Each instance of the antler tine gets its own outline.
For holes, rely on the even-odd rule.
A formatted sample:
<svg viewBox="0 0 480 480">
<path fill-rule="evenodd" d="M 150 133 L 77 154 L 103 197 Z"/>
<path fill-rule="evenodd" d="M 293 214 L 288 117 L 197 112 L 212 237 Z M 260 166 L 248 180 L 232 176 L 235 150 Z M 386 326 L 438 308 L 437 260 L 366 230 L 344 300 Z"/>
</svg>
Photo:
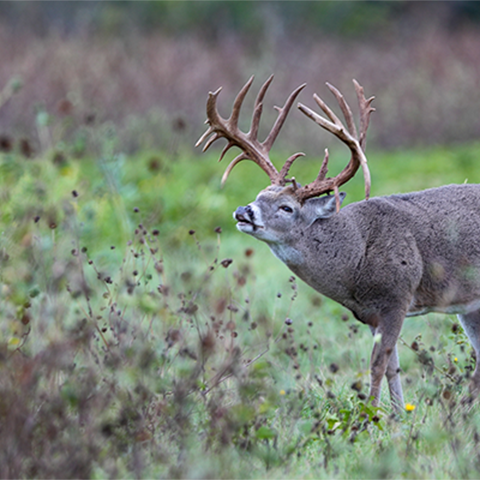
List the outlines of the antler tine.
<svg viewBox="0 0 480 480">
<path fill-rule="evenodd" d="M 234 102 L 231 115 L 228 121 L 230 127 L 235 130 L 238 129 L 238 121 L 242 104 L 254 80 L 254 76 L 252 75 L 245 85 L 242 88 L 235 99 Z"/>
<path fill-rule="evenodd" d="M 327 110 L 332 113 L 332 117 L 336 118 L 330 121 L 321 116 L 312 110 L 308 107 L 299 102 L 297 106 L 301 112 L 328 131 L 337 133 L 341 130 L 335 119 L 340 122 L 338 119 L 324 102 L 321 98 L 314 94 L 313 97 L 317 104 L 318 104 L 326 114 Z M 327 116 L 331 116 L 327 114 Z"/>
<path fill-rule="evenodd" d="M 232 141 L 228 141 L 228 142 L 223 149 L 218 160 L 218 162 L 221 162 L 227 152 L 235 145 Z M 220 137 L 216 137 L 215 140 L 218 138 Z"/>
<path fill-rule="evenodd" d="M 314 94 L 313 97 L 318 106 L 320 107 L 330 120 L 330 121 L 323 119 L 321 119 L 328 123 L 337 128 L 337 129 L 342 127 L 342 123 L 338 117 L 336 115 L 320 97 L 316 94 Z M 300 107 L 301 104 L 299 104 L 299 108 L 302 110 Z"/>
<path fill-rule="evenodd" d="M 364 177 L 365 191 L 365 196 L 366 200 L 368 200 L 370 196 L 371 184 L 371 178 L 367 163 L 367 160 L 364 154 L 361 160 L 361 165 Z"/>
<path fill-rule="evenodd" d="M 199 147 L 205 140 L 207 138 L 213 133 L 213 130 L 210 126 L 202 135 L 197 141 L 195 144 L 195 147 Z M 201 151 L 205 151 L 205 147 L 204 149 Z"/>
<path fill-rule="evenodd" d="M 221 186 L 223 187 L 229 175 L 233 169 L 239 162 L 243 160 L 247 160 L 249 157 L 243 152 L 239 155 L 233 160 L 230 163 L 227 167 L 222 177 L 221 182 Z"/>
<path fill-rule="evenodd" d="M 273 80 L 274 76 L 272 74 L 262 86 L 257 96 L 255 103 L 254 110 L 252 118 L 252 123 L 250 131 L 248 135 L 252 141 L 257 141 L 260 120 L 263 109 L 263 100 L 268 89 Z"/>
<path fill-rule="evenodd" d="M 204 152 L 217 140 L 222 136 L 217 133 L 213 133 L 213 134 L 206 142 L 202 150 Z M 224 157 L 223 156 L 226 152 L 231 146 L 229 143 L 227 146 L 229 148 L 224 149 L 220 158 Z M 213 132 L 209 132 L 210 134 Z"/>
<path fill-rule="evenodd" d="M 375 97 L 373 96 L 368 99 L 365 98 L 363 87 L 353 78 L 353 81 L 358 100 L 360 115 L 360 129 L 359 142 L 362 152 L 364 152 L 366 147 L 366 135 L 369 124 L 371 113 L 375 111 L 375 108 L 370 106 Z M 366 197 L 368 200 L 370 193 L 371 179 L 365 155 L 361 159 L 361 166 L 363 171 L 364 177 Z"/>
<path fill-rule="evenodd" d="M 209 92 L 209 98 L 208 96 L 206 111 L 207 109 L 207 118 L 206 122 L 210 127 L 204 135 L 206 135 L 210 129 L 211 133 L 215 131 L 215 125 L 223 125 L 226 121 L 218 113 L 216 103 L 217 103 L 217 99 L 219 95 L 222 90 L 222 87 L 220 87 L 214 92 Z M 197 143 L 205 137 L 202 136 Z"/>
<path fill-rule="evenodd" d="M 322 164 L 317 177 L 317 181 L 323 181 L 326 177 L 327 172 L 328 174 L 328 170 L 329 152 L 327 148 L 325 150 L 324 160 L 323 158 Z"/>
<path fill-rule="evenodd" d="M 341 109 L 343 114 L 346 121 L 347 127 L 350 134 L 357 138 L 358 137 L 357 132 L 353 118 L 353 115 L 351 110 L 345 99 L 339 90 L 332 85 L 327 82 L 326 84 L 335 97 Z"/>
<path fill-rule="evenodd" d="M 279 176 L 285 180 L 286 182 L 286 176 L 288 175 L 289 171 L 289 170 L 296 159 L 302 156 L 305 156 L 305 154 L 301 152 L 299 152 L 294 154 L 287 159 L 279 173 Z"/>
<path fill-rule="evenodd" d="M 293 104 L 296 98 L 299 94 L 305 87 L 307 83 L 304 83 L 294 90 L 290 95 L 282 108 L 276 108 L 279 114 L 272 129 L 269 134 L 265 140 L 262 144 L 266 151 L 270 151 L 271 148 L 278 135 Z"/>
<path fill-rule="evenodd" d="M 215 92 L 209 92 L 209 96 L 207 102 L 207 119 L 204 123 L 210 125 L 206 132 L 196 141 L 195 147 L 200 146 L 211 134 L 215 132 L 212 122 L 223 120 L 219 116 L 216 109 L 216 100 L 218 96 L 222 89 L 220 86 Z M 205 152 L 211 144 L 210 142 L 209 144 L 205 145 L 202 151 Z"/>
<path fill-rule="evenodd" d="M 348 164 L 338 175 L 332 178 L 326 178 L 329 157 L 327 149 L 318 175 L 315 181 L 299 189 L 296 193 L 298 200 L 303 203 L 309 198 L 333 191 L 335 195 L 338 210 L 340 202 L 338 188 L 352 178 L 361 165 L 365 183 L 365 197 L 369 199 L 371 181 L 364 149 L 366 141 L 366 132 L 368 127 L 370 115 L 374 109 L 370 105 L 373 99 L 365 99 L 362 88 L 355 80 L 354 82 L 360 109 L 360 136 L 358 135 L 351 110 L 341 93 L 334 87 L 327 83 L 327 85 L 336 98 L 345 117 L 347 129 L 320 97 L 314 94 L 314 99 L 330 120 L 323 117 L 301 104 L 297 106 L 303 113 L 325 129 L 336 136 L 350 148 L 352 155 Z"/>
<path fill-rule="evenodd" d="M 353 81 L 355 88 L 358 100 L 360 113 L 360 132 L 359 141 L 361 146 L 363 150 L 365 150 L 366 142 L 366 134 L 369 124 L 370 117 L 371 113 L 375 111 L 375 107 L 371 107 L 371 103 L 375 97 L 373 96 L 368 99 L 365 98 L 364 91 L 363 87 L 354 79 Z"/>
</svg>

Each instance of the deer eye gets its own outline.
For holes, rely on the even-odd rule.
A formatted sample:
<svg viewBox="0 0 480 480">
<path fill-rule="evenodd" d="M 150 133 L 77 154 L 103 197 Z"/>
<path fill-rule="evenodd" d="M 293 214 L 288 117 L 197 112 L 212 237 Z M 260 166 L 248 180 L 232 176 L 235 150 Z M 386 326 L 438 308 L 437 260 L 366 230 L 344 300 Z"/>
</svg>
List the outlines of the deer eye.
<svg viewBox="0 0 480 480">
<path fill-rule="evenodd" d="M 293 209 L 291 207 L 284 205 L 283 205 L 278 208 L 286 212 L 287 213 L 293 213 Z"/>
</svg>

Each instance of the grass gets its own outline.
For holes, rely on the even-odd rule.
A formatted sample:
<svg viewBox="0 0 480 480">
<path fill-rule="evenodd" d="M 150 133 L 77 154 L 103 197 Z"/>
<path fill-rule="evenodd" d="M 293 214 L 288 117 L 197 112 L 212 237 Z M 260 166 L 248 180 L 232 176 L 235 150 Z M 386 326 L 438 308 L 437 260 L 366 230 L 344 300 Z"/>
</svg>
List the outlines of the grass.
<svg viewBox="0 0 480 480">
<path fill-rule="evenodd" d="M 470 347 L 454 316 L 431 315 L 406 320 L 400 344 L 403 383 L 410 410 L 393 417 L 386 390 L 378 410 L 367 405 L 371 334 L 344 309 L 302 284 L 260 243 L 236 231 L 230 212 L 253 199 L 267 181 L 252 164 L 239 166 L 223 191 L 219 187 L 221 170 L 212 156 L 192 157 L 179 147 L 166 152 L 144 151 L 130 157 L 117 153 L 115 139 L 94 127 L 83 132 L 89 149 L 79 155 L 76 142 L 58 143 L 54 148 L 26 158 L 17 146 L 0 154 L 1 207 L 0 211 L 1 313 L 0 336 L 0 474 L 1 478 L 40 477 L 83 478 L 434 478 L 478 478 L 479 468 L 480 417 L 475 404 L 469 409 L 458 406 L 474 364 Z M 374 195 L 465 181 L 479 182 L 475 159 L 480 156 L 479 143 L 442 148 L 370 154 Z M 314 177 L 319 160 L 301 160 L 295 173 L 302 183 Z M 363 188 L 360 177 L 347 187 L 348 201 L 361 200 Z M 332 153 L 332 172 L 343 163 L 342 154 Z"/>
</svg>

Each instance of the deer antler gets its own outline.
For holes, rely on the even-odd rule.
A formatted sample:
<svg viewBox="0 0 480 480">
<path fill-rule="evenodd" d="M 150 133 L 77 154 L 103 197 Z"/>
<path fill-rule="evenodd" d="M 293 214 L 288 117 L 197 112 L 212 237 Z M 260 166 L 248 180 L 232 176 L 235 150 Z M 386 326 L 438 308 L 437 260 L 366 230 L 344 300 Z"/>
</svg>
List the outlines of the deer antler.
<svg viewBox="0 0 480 480">
<path fill-rule="evenodd" d="M 360 134 L 357 134 L 351 110 L 341 93 L 334 87 L 328 83 L 326 84 L 337 100 L 344 116 L 346 121 L 346 127 L 318 95 L 314 94 L 314 99 L 329 119 L 324 118 L 302 104 L 297 104 L 300 110 L 319 125 L 337 137 L 350 148 L 352 155 L 349 162 L 342 172 L 332 178 L 326 178 L 329 155 L 327 150 L 318 176 L 313 182 L 296 190 L 296 196 L 302 204 L 309 198 L 333 191 L 337 200 L 337 211 L 340 205 L 338 188 L 352 178 L 361 165 L 363 171 L 365 184 L 365 195 L 368 200 L 370 193 L 370 175 L 367 164 L 367 160 L 364 152 L 366 143 L 366 133 L 369 123 L 370 115 L 375 109 L 370 105 L 374 98 L 365 99 L 363 87 L 357 81 L 353 80 L 358 100 L 360 113 Z"/>
<path fill-rule="evenodd" d="M 222 178 L 222 185 L 234 167 L 242 160 L 251 160 L 261 167 L 268 175 L 273 185 L 283 185 L 290 180 L 285 179 L 289 168 L 295 159 L 304 154 L 298 153 L 289 158 L 279 173 L 269 158 L 269 152 L 280 131 L 291 108 L 296 98 L 305 85 L 300 86 L 290 94 L 285 104 L 282 108 L 275 107 L 279 114 L 267 138 L 262 143 L 257 139 L 260 120 L 263 108 L 263 100 L 267 90 L 273 79 L 273 74 L 262 86 L 256 99 L 254 109 L 251 126 L 249 132 L 245 133 L 238 128 L 238 121 L 241 107 L 254 78 L 253 75 L 241 90 L 235 99 L 230 117 L 226 120 L 219 115 L 216 104 L 221 88 L 214 92 L 210 92 L 207 102 L 207 123 L 209 127 L 197 142 L 195 146 L 199 146 L 206 140 L 203 151 L 207 150 L 215 141 L 223 137 L 227 139 L 227 143 L 220 156 L 219 161 L 221 161 L 227 151 L 235 146 L 241 149 L 242 153 L 235 158 L 228 166 Z"/>
</svg>

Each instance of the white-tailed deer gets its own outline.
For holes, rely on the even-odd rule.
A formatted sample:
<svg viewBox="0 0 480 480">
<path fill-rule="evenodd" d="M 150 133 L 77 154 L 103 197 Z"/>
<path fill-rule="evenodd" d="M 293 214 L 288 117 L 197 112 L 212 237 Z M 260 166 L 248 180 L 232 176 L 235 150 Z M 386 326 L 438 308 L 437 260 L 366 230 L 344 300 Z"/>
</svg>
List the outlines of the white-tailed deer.
<svg viewBox="0 0 480 480">
<path fill-rule="evenodd" d="M 373 405 L 378 405 L 382 378 L 386 373 L 393 407 L 403 409 L 403 395 L 399 374 L 400 370 L 396 344 L 405 318 L 432 312 L 456 313 L 476 353 L 476 358 L 480 360 L 480 185 L 450 185 L 418 192 L 374 198 L 339 208 L 345 195 L 338 190 L 361 166 L 364 174 L 367 199 L 370 191 L 370 179 L 365 154 L 366 136 L 373 98 L 365 99 L 362 87 L 354 80 L 360 113 L 360 122 L 358 134 L 349 106 L 339 91 L 327 84 L 337 100 L 346 121 L 345 126 L 330 108 L 315 94 L 315 100 L 327 118 L 322 117 L 302 104 L 297 105 L 302 112 L 347 145 L 351 152 L 351 159 L 340 175 L 327 179 L 328 150 L 316 180 L 302 187 L 293 179 L 286 178 L 293 161 L 302 154 L 298 153 L 288 158 L 279 172 L 269 159 L 269 152 L 296 98 L 305 85 L 298 87 L 288 98 L 266 140 L 260 143 L 257 137 L 263 99 L 273 76 L 263 85 L 257 97 L 250 131 L 246 134 L 238 129 L 238 120 L 241 106 L 253 80 L 253 76 L 236 97 L 230 119 L 224 119 L 217 113 L 216 102 L 220 89 L 210 94 L 207 104 L 208 131 L 198 140 L 197 146 L 208 138 L 204 150 L 219 138 L 226 138 L 228 142 L 220 158 L 234 145 L 243 152 L 231 162 L 224 174 L 223 181 L 240 161 L 248 159 L 258 164 L 269 176 L 272 184 L 259 193 L 255 201 L 244 207 L 239 207 L 234 214 L 239 230 L 267 243 L 274 254 L 311 287 L 349 309 L 358 320 L 370 326 L 375 338 L 371 359 L 371 379 L 370 394 Z M 470 384 L 471 399 L 480 391 L 480 371 L 478 362 Z"/>
</svg>

